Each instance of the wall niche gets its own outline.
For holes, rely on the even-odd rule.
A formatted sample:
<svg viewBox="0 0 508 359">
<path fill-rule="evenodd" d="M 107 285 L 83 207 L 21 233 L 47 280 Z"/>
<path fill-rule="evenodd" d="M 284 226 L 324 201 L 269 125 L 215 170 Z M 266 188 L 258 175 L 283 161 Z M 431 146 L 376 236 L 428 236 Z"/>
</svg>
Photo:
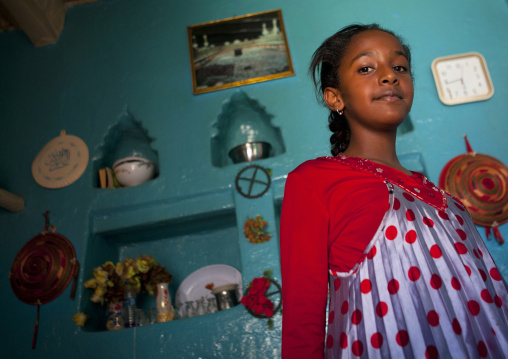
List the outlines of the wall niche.
<svg viewBox="0 0 508 359">
<path fill-rule="evenodd" d="M 285 148 L 283 139 L 280 128 L 272 125 L 271 121 L 274 116 L 266 112 L 265 108 L 256 101 L 250 98 L 242 91 L 237 91 L 222 105 L 222 111 L 219 115 L 217 120 L 213 125 L 216 130 L 215 135 L 211 139 L 211 157 L 212 165 L 216 167 L 224 167 L 237 163 L 253 161 L 271 157 L 275 157 L 285 153 Z"/>
<path fill-rule="evenodd" d="M 90 219 L 94 231 L 89 237 L 83 269 L 84 281 L 93 277 L 93 270 L 107 261 L 121 262 L 126 258 L 136 258 L 139 254 L 144 255 L 149 254 L 172 275 L 172 282 L 168 287 L 173 305 L 175 305 L 176 292 L 181 283 L 193 272 L 206 266 L 219 264 L 228 265 L 242 272 L 242 265 L 236 214 L 232 209 L 195 214 L 189 216 L 168 218 L 149 222 L 147 218 L 153 218 L 153 212 L 161 212 L 160 206 L 154 204 L 135 211 L 123 208 L 109 214 L 109 220 L 114 223 L 123 223 L 122 227 L 105 229 L 100 224 L 110 211 L 93 213 Z M 82 287 L 80 310 L 90 316 L 83 329 L 86 332 L 107 331 L 106 324 L 108 303 L 102 305 L 93 303 L 90 299 L 95 290 Z M 193 318 L 178 318 L 168 323 L 157 323 L 156 325 L 180 326 L 182 322 L 189 320 L 198 321 L 201 325 L 205 322 L 215 322 L 220 312 Z M 142 309 L 155 308 L 155 298 L 145 293 L 138 293 L 136 300 L 137 307 Z M 132 224 L 139 218 L 143 223 Z M 179 331 L 177 326 L 174 330 Z"/>
<path fill-rule="evenodd" d="M 159 164 L 158 153 L 152 148 L 151 143 L 154 139 L 148 135 L 148 131 L 143 127 L 141 122 L 137 121 L 131 114 L 127 112 L 121 116 L 116 124 L 110 128 L 105 138 L 103 143 L 99 148 L 101 156 L 94 160 L 94 169 L 97 174 L 96 180 L 97 186 L 102 188 L 129 187 L 136 186 L 157 177 Z"/>
</svg>

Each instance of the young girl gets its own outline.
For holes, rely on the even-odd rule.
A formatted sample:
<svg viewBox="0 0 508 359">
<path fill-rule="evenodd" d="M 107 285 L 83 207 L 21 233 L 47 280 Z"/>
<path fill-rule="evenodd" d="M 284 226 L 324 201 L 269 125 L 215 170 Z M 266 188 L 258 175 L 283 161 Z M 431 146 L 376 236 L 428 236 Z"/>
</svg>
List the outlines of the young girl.
<svg viewBox="0 0 508 359">
<path fill-rule="evenodd" d="M 484 358 L 502 358 L 508 355 L 508 292 L 502 278 L 463 204 L 438 188 L 419 173 L 407 170 L 398 161 L 395 149 L 396 130 L 410 111 L 414 94 L 409 49 L 394 34 L 375 25 L 353 25 L 340 31 L 325 41 L 314 54 L 310 68 L 313 78 L 330 110 L 329 123 L 333 156 L 307 161 L 290 173 L 286 182 L 280 232 L 283 297 L 282 358 L 289 358 Z M 325 317 L 328 295 L 329 299 L 329 316 Z"/>
</svg>

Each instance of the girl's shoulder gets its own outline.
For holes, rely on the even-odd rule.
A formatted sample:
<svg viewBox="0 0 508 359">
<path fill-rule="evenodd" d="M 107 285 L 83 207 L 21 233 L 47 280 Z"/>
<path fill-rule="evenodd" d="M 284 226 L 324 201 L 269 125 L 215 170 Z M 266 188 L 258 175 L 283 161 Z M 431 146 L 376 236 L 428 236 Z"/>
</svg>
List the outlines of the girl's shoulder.
<svg viewBox="0 0 508 359">
<path fill-rule="evenodd" d="M 288 179 L 299 182 L 303 181 L 314 188 L 320 188 L 327 189 L 333 186 L 349 184 L 360 181 L 379 181 L 379 179 L 369 173 L 361 171 L 353 166 L 340 160 L 338 157 L 318 157 L 318 158 L 306 161 L 298 166 L 293 171 L 289 173 Z"/>
<path fill-rule="evenodd" d="M 304 162 L 295 168 L 291 173 L 295 173 L 302 176 L 314 175 L 330 171 L 352 170 L 353 169 L 340 161 L 338 161 L 336 157 L 327 156 L 325 157 L 319 157 L 314 159 L 308 160 Z"/>
</svg>

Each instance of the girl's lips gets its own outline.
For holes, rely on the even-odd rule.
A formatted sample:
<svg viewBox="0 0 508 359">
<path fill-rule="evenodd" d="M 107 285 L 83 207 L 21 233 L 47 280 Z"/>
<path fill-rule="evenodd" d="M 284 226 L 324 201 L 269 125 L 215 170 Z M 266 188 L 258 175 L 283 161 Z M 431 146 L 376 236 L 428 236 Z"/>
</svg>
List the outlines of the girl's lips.
<svg viewBox="0 0 508 359">
<path fill-rule="evenodd" d="M 398 101 L 404 98 L 402 96 L 398 91 L 390 90 L 386 90 L 388 91 L 384 91 L 377 96 L 376 95 L 376 100 L 387 101 Z"/>
</svg>

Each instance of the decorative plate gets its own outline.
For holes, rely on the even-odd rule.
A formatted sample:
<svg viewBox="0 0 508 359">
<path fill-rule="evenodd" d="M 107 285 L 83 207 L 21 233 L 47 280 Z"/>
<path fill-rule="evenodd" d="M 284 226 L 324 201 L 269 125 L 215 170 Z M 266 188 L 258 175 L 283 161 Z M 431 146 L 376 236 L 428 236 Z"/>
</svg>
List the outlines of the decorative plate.
<svg viewBox="0 0 508 359">
<path fill-rule="evenodd" d="M 68 186 L 77 180 L 84 172 L 87 166 L 89 158 L 89 152 L 85 143 L 79 138 L 75 136 L 66 134 L 65 130 L 62 130 L 59 136 L 47 143 L 35 158 L 32 164 L 32 174 L 36 182 L 43 187 L 50 188 L 60 188 Z"/>
<path fill-rule="evenodd" d="M 466 136 L 464 136 L 466 144 L 467 153 L 455 157 L 446 164 L 441 172 L 439 180 L 439 186 L 454 196 L 460 199 L 467 208 L 475 224 L 488 227 L 494 224 L 499 225 L 508 222 L 508 168 L 499 160 L 489 155 L 477 153 L 473 151 Z"/>
<path fill-rule="evenodd" d="M 240 300 L 243 294 L 242 285 L 242 277 L 240 272 L 231 266 L 219 264 L 221 265 L 210 265 L 199 269 L 189 275 L 180 285 L 176 293 L 175 302 L 184 303 L 188 301 L 195 301 L 201 299 L 201 297 L 210 298 L 215 298 L 210 290 L 205 287 L 212 282 L 215 288 L 216 287 L 228 284 L 238 284 L 237 294 L 238 296 L 238 300 Z"/>
<path fill-rule="evenodd" d="M 77 274 L 79 267 L 74 248 L 68 239 L 59 234 L 47 232 L 36 236 L 26 243 L 18 253 L 14 260 L 11 268 L 10 277 L 11 286 L 15 294 L 22 302 L 32 305 L 41 305 L 49 302 L 61 295 L 67 287 L 71 281 Z"/>
</svg>

